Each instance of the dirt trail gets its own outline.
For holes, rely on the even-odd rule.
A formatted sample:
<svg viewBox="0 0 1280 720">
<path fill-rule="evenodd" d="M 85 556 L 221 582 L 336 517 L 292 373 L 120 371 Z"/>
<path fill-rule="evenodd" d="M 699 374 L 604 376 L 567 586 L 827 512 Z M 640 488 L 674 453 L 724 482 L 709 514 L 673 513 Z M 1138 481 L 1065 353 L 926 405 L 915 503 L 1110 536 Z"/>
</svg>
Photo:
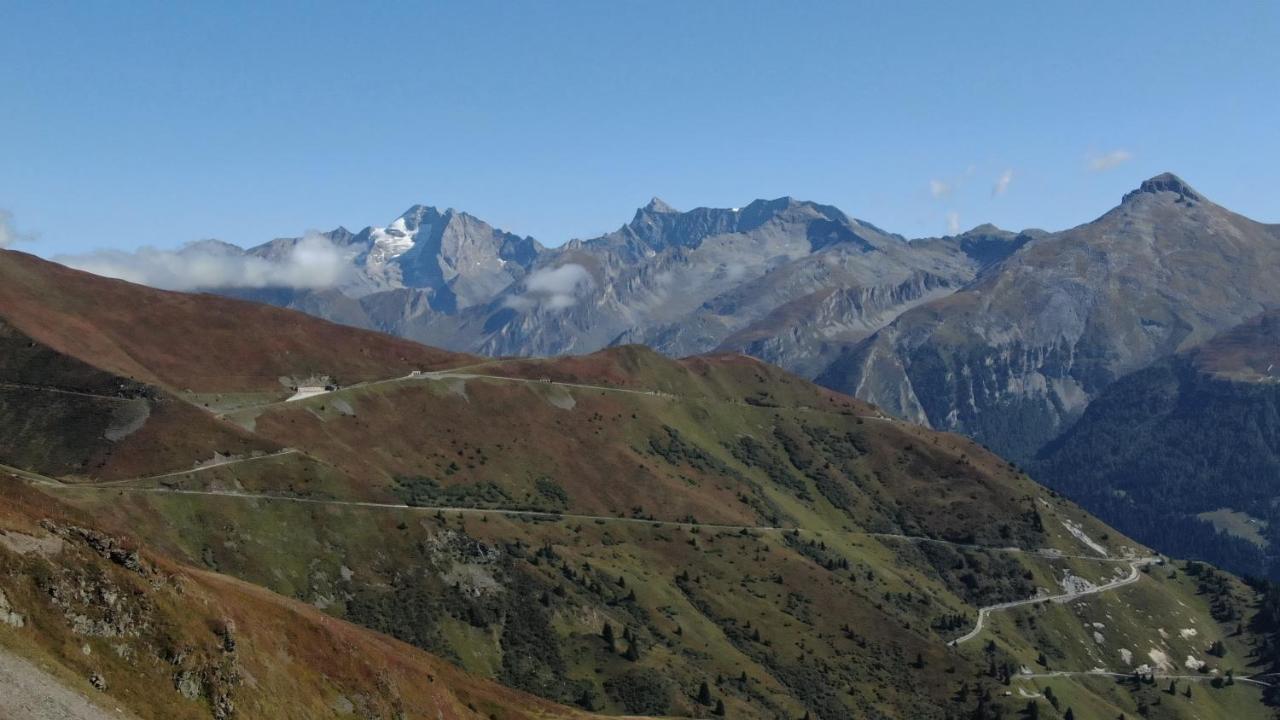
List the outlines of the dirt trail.
<svg viewBox="0 0 1280 720">
<path fill-rule="evenodd" d="M 139 478 L 93 483 L 94 487 L 114 487 L 139 482 L 143 482 L 181 476 L 232 465 L 260 461 L 299 453 L 299 451 L 291 448 L 286 448 L 275 452 L 240 458 L 230 458 L 201 465 L 187 469 Z"/>
<path fill-rule="evenodd" d="M 585 390 L 652 397 L 676 401 L 689 400 L 685 396 L 660 391 L 516 377 L 470 372 L 465 372 L 470 368 L 496 364 L 499 360 L 460 368 L 412 373 L 404 376 L 355 384 L 329 391 L 317 392 L 301 397 L 292 397 L 287 399 L 236 408 L 215 414 L 220 417 L 285 405 L 296 401 L 307 400 L 348 390 L 366 388 L 389 384 L 451 379 L 471 380 L 476 379 L 535 385 L 546 385 Z M 698 398 L 704 402 L 715 402 L 737 406 L 752 407 L 747 402 L 710 398 Z M 853 416 L 859 418 L 894 423 L 901 422 L 894 418 L 878 414 Z M 790 409 L 808 412 L 832 412 L 828 409 L 806 406 L 795 406 Z"/>
<path fill-rule="evenodd" d="M 119 709 L 108 711 L 89 701 L 84 695 L 69 688 L 60 680 L 29 661 L 0 648 L 0 720 L 129 720 L 136 717 Z"/>
<path fill-rule="evenodd" d="M 282 502 L 403 511 L 520 517 L 542 520 L 634 524 L 659 528 L 693 529 L 777 533 L 797 531 L 818 536 L 825 534 L 920 543 L 939 543 L 954 547 L 989 552 L 1001 552 L 1036 555 L 1048 559 L 1075 559 L 1107 563 L 1124 562 L 1132 565 L 1153 562 L 1159 558 L 1119 559 L 1065 554 L 1039 549 L 961 543 L 928 537 L 864 531 L 810 530 L 792 527 L 693 522 L 513 509 L 412 505 L 397 503 L 297 497 L 226 490 L 202 490 L 156 487 L 133 487 L 120 484 L 128 481 L 94 484 L 65 484 L 24 471 L 21 475 L 45 488 L 67 491 L 106 491 L 230 498 L 255 501 Z M 1136 581 L 1135 577 L 1076 594 L 1084 595 Z M 1012 606 L 1068 597 L 1064 595 L 1019 601 L 1007 605 Z M 276 455 L 245 459 L 240 463 Z M 0 469 L 14 470 L 0 465 Z M 181 475 L 191 471 L 172 474 Z"/>
</svg>

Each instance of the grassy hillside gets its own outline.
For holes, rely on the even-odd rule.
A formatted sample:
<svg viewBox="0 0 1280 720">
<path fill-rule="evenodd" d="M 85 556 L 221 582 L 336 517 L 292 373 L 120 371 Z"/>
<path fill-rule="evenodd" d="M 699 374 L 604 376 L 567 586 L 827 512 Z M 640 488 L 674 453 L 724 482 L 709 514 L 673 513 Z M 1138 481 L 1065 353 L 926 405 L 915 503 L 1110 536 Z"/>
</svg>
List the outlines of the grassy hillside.
<svg viewBox="0 0 1280 720">
<path fill-rule="evenodd" d="M 89 517 L 69 511 L 6 475 L 0 493 L 0 652 L 22 656 L 43 669 L 50 688 L 67 688 L 117 717 L 160 718 L 319 718 L 326 717 L 535 718 L 578 717 L 578 713 L 475 678 L 413 647 L 324 615 L 313 608 L 228 577 L 174 563 L 125 538 L 95 530 Z M 0 696 L 0 716 L 16 710 Z"/>
<path fill-rule="evenodd" d="M 216 296 L 169 292 L 79 272 L 20 252 L 0 250 L 0 318 L 33 340 L 71 358 L 80 359 L 112 374 L 176 391 L 281 393 L 287 386 L 320 374 L 343 384 L 406 374 L 411 370 L 458 365 L 466 357 L 379 334 L 339 326 L 299 313 Z"/>
<path fill-rule="evenodd" d="M 545 699 L 607 714 L 779 718 L 1009 717 L 1035 699 L 1054 717 L 1043 683 L 1081 709 L 1077 716 L 1265 717 L 1260 686 L 1244 681 L 1265 638 L 1254 633 L 1256 592 L 1229 576 L 1145 559 L 1149 551 L 1027 478 L 1015 467 L 966 439 L 886 419 L 874 408 L 743 357 L 719 356 L 672 361 L 640 347 L 623 347 L 579 358 L 479 362 L 460 357 L 456 368 L 416 374 L 396 363 L 332 392 L 290 402 L 260 386 L 191 385 L 175 396 L 154 383 L 140 389 L 196 413 L 200 421 L 153 428 L 178 439 L 227 432 L 261 445 L 262 451 L 219 454 L 178 441 L 164 453 L 127 454 L 153 463 L 135 479 L 36 452 L 25 455 L 22 483 L 80 511 L 109 532 L 133 535 L 164 557 L 247 581 L 314 608 L 308 618 L 339 617 L 443 657 L 470 673 Z M 6 373 L 29 394 L 24 408 L 75 383 L 122 383 L 113 363 L 67 352 L 20 328 L 56 371 L 42 378 L 33 363 L 13 363 Z M 50 447 L 124 449 L 130 440 L 105 437 L 101 407 L 86 403 L 66 415 L 93 419 L 87 430 L 72 423 L 47 422 L 35 437 Z M 1193 697 L 1155 704 L 1148 685 L 1100 684 L 1097 667 L 1124 676 L 1190 675 Z M 253 332 L 235 334 L 211 322 L 207 342 L 253 358 L 266 351 Z M 322 335 L 333 349 L 357 347 L 362 334 L 328 325 Z M 199 322 L 202 299 L 194 299 L 191 322 Z M 281 637 L 300 633 L 282 619 Z M 1242 681 L 1221 681 L 1229 669 Z"/>
<path fill-rule="evenodd" d="M 732 717 L 931 716 L 1024 705 L 1017 672 L 1044 654 L 1056 670 L 1129 672 L 1150 661 L 1150 649 L 1176 659 L 1160 673 L 1176 672 L 1188 654 L 1219 666 L 1204 638 L 1227 638 L 1251 615 L 1252 591 L 1235 582 L 1230 607 L 1216 620 L 1194 586 L 1165 581 L 1172 568 L 1153 569 L 1133 590 L 1160 599 L 1132 608 L 1129 589 L 1088 599 L 1132 648 L 1129 662 L 1115 648 L 1081 652 L 1095 631 L 1050 603 L 995 616 L 991 630 L 957 649 L 945 644 L 971 628 L 979 605 L 1022 599 L 1044 588 L 1057 592 L 1066 573 L 1100 584 L 1128 570 L 1127 564 L 1103 561 L 1063 523 L 1116 555 L 1144 551 L 966 439 L 879 419 L 870 408 L 799 381 L 778 387 L 754 360 L 708 358 L 678 364 L 632 347 L 565 362 L 517 362 L 372 386 L 228 414 L 264 438 L 307 452 L 122 487 L 58 491 L 118 527 L 146 528 L 150 540 L 174 555 L 243 577 L 443 655 L 472 671 L 545 697 L 605 712 L 697 716 L 715 708 L 698 704 L 702 682 Z M 1179 713 L 1226 717 L 1244 706 L 1261 711 L 1255 686 L 1212 689 L 1204 674 L 1202 691 Z M 1136 714 L 1142 693 L 1099 689 L 1064 678 L 1086 706 Z M 620 364 L 629 364 L 662 391 L 615 381 Z M 1163 637 L 1161 626 L 1195 622 L 1203 638 Z M 1232 667 L 1246 667 L 1252 636 L 1232 638 Z M 1012 552 L 1006 547 L 1055 549 L 1067 558 Z M 140 492 L 142 488 L 222 493 Z"/>
<path fill-rule="evenodd" d="M 159 388 L 113 374 L 48 348 L 0 319 L 0 437 L 0 463 L 28 470 L 37 470 L 67 478 L 119 479 L 157 474 L 222 457 L 242 457 L 278 451 L 280 446 L 222 421 Z"/>
</svg>

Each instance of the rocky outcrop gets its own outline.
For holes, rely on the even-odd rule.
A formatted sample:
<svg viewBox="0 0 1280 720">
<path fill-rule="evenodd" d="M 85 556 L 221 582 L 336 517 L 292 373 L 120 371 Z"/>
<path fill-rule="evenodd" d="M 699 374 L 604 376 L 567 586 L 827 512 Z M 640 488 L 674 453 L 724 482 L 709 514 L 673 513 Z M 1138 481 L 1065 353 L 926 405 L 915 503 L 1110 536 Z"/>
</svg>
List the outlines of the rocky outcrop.
<svg viewBox="0 0 1280 720">
<path fill-rule="evenodd" d="M 25 620 L 24 616 L 16 611 L 3 591 L 4 590 L 0 590 L 0 622 L 15 628 L 22 628 L 25 624 Z"/>
</svg>

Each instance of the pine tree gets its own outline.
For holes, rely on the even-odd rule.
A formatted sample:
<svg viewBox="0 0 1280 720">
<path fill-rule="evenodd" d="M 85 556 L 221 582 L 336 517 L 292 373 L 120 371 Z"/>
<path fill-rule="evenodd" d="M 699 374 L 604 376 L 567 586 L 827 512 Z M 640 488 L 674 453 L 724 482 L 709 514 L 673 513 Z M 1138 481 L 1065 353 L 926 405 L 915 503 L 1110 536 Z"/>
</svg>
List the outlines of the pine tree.
<svg viewBox="0 0 1280 720">
<path fill-rule="evenodd" d="M 1074 715 L 1073 710 L 1069 707 L 1066 711 L 1063 716 L 1063 720 L 1074 720 Z"/>
<path fill-rule="evenodd" d="M 633 640 L 628 645 L 627 649 L 624 655 L 625 659 L 631 662 L 639 661 L 640 656 L 637 643 Z"/>
<path fill-rule="evenodd" d="M 606 622 L 603 627 L 602 634 L 602 638 L 611 649 L 614 647 L 615 639 L 614 631 L 610 623 Z"/>
<path fill-rule="evenodd" d="M 704 680 L 700 686 L 697 698 L 697 702 L 702 705 L 707 706 L 712 705 L 712 698 L 708 683 Z"/>
<path fill-rule="evenodd" d="M 717 700 L 716 705 L 713 711 L 713 714 L 721 717 L 725 715 L 725 708 L 722 700 Z"/>
</svg>

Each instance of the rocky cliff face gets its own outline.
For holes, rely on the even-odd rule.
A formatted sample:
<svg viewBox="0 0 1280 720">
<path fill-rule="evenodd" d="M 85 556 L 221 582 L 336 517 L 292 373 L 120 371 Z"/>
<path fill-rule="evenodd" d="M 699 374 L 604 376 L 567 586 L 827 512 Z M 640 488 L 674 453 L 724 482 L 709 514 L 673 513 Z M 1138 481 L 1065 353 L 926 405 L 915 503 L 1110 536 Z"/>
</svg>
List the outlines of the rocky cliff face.
<svg viewBox="0 0 1280 720">
<path fill-rule="evenodd" d="M 639 341 L 674 356 L 714 350 L 736 333 L 747 330 L 760 339 L 793 333 L 793 326 L 818 325 L 817 340 L 827 331 L 832 342 L 848 342 L 835 326 L 848 321 L 814 316 L 821 308 L 821 298 L 837 290 L 874 293 L 911 281 L 912 275 L 931 276 L 938 285 L 958 285 L 975 273 L 971 262 L 960 254 L 936 249 L 918 251 L 903 240 L 847 216 L 833 207 L 786 198 L 754 202 L 740 209 L 699 209 L 681 214 L 658 202 L 641 209 L 631 223 L 609 235 L 549 252 L 540 261 L 540 269 L 580 266 L 588 279 L 577 289 L 573 306 L 566 309 L 542 303 L 524 308 L 525 289 L 516 284 L 499 302 L 511 312 L 487 324 L 487 336 L 480 343 L 484 352 L 545 354 Z M 768 325 L 757 325 L 773 315 Z"/>
<path fill-rule="evenodd" d="M 416 297 L 426 298 L 437 312 L 452 312 L 489 299 L 524 274 L 544 249 L 535 240 L 499 230 L 468 214 L 450 209 L 442 211 L 430 206 L 415 205 L 386 227 L 368 227 L 354 234 L 342 228 L 322 234 L 349 257 L 355 271 L 340 289 L 344 297 L 357 298 L 408 288 L 421 291 Z M 323 293 L 303 292 L 290 294 L 287 304 L 310 305 L 316 314 L 325 315 L 327 306 L 341 304 Z M 303 238 L 278 239 L 246 251 L 250 254 L 270 259 L 280 257 L 291 251 Z M 372 302 L 363 324 L 375 325 L 379 302 Z M 286 298 L 261 292 L 262 299 L 275 303 Z"/>
<path fill-rule="evenodd" d="M 910 243 L 826 205 L 786 198 L 758 200 L 740 208 L 699 208 L 683 213 L 655 198 L 615 232 L 547 250 L 535 241 L 497 230 L 467 214 L 416 206 L 385 228 L 368 228 L 355 235 L 339 228 L 326 236 L 347 253 L 356 269 L 352 281 L 339 289 L 231 291 L 238 295 L 286 306 L 349 324 L 378 329 L 436 345 L 498 355 L 553 355 L 639 341 L 678 357 L 717 349 L 749 352 L 812 376 L 840 353 L 912 306 L 948 294 L 974 278 L 981 269 L 1015 251 L 1028 238 L 987 226 L 961 236 Z M 285 252 L 297 241 L 279 240 L 249 251 L 269 258 Z"/>
<path fill-rule="evenodd" d="M 1119 206 L 1091 223 L 1034 239 L 960 292 L 909 311 L 840 357 L 818 376 L 821 382 L 878 403 L 890 412 L 936 427 L 969 433 L 1011 457 L 1025 458 L 1068 426 L 1100 391 L 1117 378 L 1183 348 L 1189 347 L 1280 302 L 1280 284 L 1274 283 L 1273 270 L 1280 261 L 1280 227 L 1260 224 L 1213 204 L 1173 174 L 1151 178 L 1125 197 Z"/>
</svg>

